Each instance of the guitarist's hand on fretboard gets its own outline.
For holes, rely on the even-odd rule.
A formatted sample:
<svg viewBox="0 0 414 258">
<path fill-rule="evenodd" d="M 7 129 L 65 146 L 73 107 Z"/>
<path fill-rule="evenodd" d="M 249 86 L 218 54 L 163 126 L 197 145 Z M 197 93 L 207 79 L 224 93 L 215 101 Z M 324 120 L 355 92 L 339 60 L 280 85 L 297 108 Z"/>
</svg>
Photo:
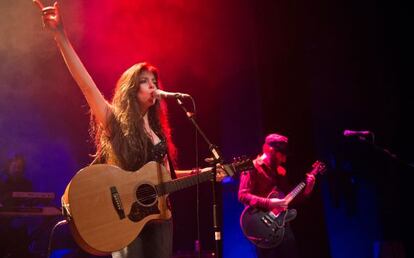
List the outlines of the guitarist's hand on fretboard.
<svg viewBox="0 0 414 258">
<path fill-rule="evenodd" d="M 309 173 L 306 176 L 306 186 L 304 190 L 304 194 L 307 195 L 309 195 L 312 191 L 314 187 L 315 183 L 316 180 L 314 175 Z"/>
</svg>

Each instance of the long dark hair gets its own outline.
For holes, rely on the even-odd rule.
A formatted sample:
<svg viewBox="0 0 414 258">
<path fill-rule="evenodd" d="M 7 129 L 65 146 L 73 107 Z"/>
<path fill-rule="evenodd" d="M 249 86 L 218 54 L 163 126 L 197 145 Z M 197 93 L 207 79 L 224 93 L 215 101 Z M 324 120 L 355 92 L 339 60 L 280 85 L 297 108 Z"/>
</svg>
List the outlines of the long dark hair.
<svg viewBox="0 0 414 258">
<path fill-rule="evenodd" d="M 143 118 L 139 103 L 137 97 L 137 93 L 140 87 L 139 78 L 142 72 L 147 71 L 153 73 L 158 83 L 159 81 L 157 68 L 147 63 L 143 62 L 134 65 L 125 71 L 120 78 L 117 83 L 112 101 L 111 110 L 106 130 L 96 123 L 96 121 L 92 116 L 91 123 L 92 121 L 91 131 L 97 147 L 97 152 L 96 154 L 101 162 L 109 162 L 114 163 L 123 169 L 133 171 L 138 169 L 144 165 L 149 154 L 147 146 L 151 143 L 144 129 Z M 149 108 L 148 113 L 148 118 L 149 124 L 152 129 L 159 137 L 167 142 L 169 156 L 171 161 L 175 164 L 177 152 L 171 138 L 171 129 L 167 117 L 167 106 L 156 99 L 156 103 Z"/>
</svg>

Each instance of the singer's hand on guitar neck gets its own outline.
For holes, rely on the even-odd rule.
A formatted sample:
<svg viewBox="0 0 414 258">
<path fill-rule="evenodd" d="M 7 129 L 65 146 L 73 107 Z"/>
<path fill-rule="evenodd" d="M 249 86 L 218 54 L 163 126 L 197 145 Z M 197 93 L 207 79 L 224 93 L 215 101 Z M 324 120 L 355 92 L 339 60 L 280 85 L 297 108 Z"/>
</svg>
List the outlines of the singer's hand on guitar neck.
<svg viewBox="0 0 414 258">
<path fill-rule="evenodd" d="M 216 181 L 221 182 L 224 178 L 228 176 L 224 169 L 224 168 L 221 164 L 217 164 L 216 169 Z"/>
<path fill-rule="evenodd" d="M 219 162 L 216 166 L 216 180 L 217 182 L 221 182 L 227 175 L 227 174 L 224 169 L 222 165 Z M 211 166 L 206 168 L 202 169 L 202 173 L 203 171 L 207 172 L 212 170 Z"/>
</svg>

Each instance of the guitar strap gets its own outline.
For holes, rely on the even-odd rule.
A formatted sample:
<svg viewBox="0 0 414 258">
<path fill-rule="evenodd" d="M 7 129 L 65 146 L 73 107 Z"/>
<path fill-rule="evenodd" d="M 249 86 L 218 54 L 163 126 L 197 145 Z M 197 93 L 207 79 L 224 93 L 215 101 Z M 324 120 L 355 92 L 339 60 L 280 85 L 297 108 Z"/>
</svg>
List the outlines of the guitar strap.
<svg viewBox="0 0 414 258">
<path fill-rule="evenodd" d="M 169 154 L 167 152 L 167 156 L 170 170 L 171 178 L 173 179 L 177 179 L 177 178 L 173 164 Z"/>
<path fill-rule="evenodd" d="M 269 174 L 269 170 L 260 157 L 259 157 L 253 161 L 254 166 L 257 171 L 265 176 L 268 180 L 272 180 L 271 176 Z"/>
<path fill-rule="evenodd" d="M 275 178 L 272 174 L 269 167 L 264 163 L 260 157 L 259 157 L 253 161 L 254 166 L 256 170 L 267 178 L 267 180 L 274 181 L 275 179 Z M 277 195 L 283 197 L 284 195 L 277 186 L 278 185 L 274 185 L 273 190 L 279 194 Z"/>
</svg>

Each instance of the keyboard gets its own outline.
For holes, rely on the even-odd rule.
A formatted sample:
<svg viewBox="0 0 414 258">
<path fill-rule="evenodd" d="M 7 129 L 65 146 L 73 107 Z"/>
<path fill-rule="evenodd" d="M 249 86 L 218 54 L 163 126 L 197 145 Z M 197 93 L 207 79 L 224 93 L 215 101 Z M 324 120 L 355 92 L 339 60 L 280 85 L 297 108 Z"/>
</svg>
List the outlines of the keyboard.
<svg viewBox="0 0 414 258">
<path fill-rule="evenodd" d="M 12 192 L 11 197 L 11 198 L 15 198 L 32 199 L 46 199 L 51 200 L 55 198 L 55 193 L 53 192 Z"/>
<path fill-rule="evenodd" d="M 53 206 L 35 207 L 26 207 L 22 206 L 12 207 L 6 207 L 2 206 L 4 207 L 0 207 L 0 217 L 15 217 L 36 216 L 57 216 L 62 215 L 61 209 Z"/>
</svg>

